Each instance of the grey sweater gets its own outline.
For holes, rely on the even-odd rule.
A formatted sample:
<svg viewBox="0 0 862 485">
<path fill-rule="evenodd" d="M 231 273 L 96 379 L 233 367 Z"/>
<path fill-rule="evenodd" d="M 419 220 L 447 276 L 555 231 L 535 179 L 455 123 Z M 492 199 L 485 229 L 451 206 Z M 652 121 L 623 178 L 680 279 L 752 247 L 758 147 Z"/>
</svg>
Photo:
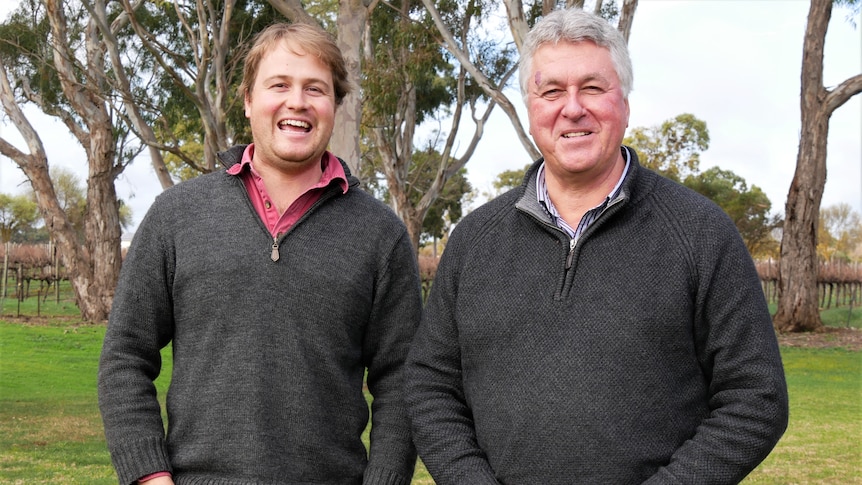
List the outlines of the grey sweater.
<svg viewBox="0 0 862 485">
<path fill-rule="evenodd" d="M 636 156 L 620 194 L 570 250 L 568 237 L 554 225 L 535 197 L 535 164 L 523 185 L 477 209 L 459 223 L 448 242 L 407 363 L 407 396 L 417 450 L 437 484 L 714 484 L 737 483 L 767 456 L 787 426 L 788 404 L 783 369 L 771 320 L 752 260 L 731 220 L 711 201 L 638 165 Z"/>
<path fill-rule="evenodd" d="M 177 484 L 409 484 L 416 461 L 403 400 L 403 362 L 421 312 L 421 294 L 415 256 L 405 227 L 392 211 L 358 187 L 358 181 L 349 175 L 350 189 L 345 195 L 334 185 L 288 233 L 275 242 L 255 212 L 240 179 L 220 171 L 181 183 L 158 196 L 139 227 L 121 271 L 101 356 L 99 374 L 99 402 L 112 459 L 122 485 L 158 470 L 172 470 Z M 164 430 L 153 382 L 161 370 L 159 351 L 172 342 L 173 374 L 167 398 L 167 437 Z M 363 392 L 364 371 L 373 398 L 370 454 L 360 438 L 370 414 Z M 239 162 L 244 146 L 220 155 L 226 166 Z M 280 257 L 275 263 L 271 258 L 274 242 Z"/>
</svg>

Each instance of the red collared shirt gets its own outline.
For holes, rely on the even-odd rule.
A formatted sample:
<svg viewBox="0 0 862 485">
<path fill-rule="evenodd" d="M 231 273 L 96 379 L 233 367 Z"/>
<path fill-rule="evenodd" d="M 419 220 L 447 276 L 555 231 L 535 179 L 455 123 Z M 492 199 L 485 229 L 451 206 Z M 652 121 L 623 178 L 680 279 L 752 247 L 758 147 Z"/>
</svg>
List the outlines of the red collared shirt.
<svg viewBox="0 0 862 485">
<path fill-rule="evenodd" d="M 250 143 L 244 152 L 241 162 L 230 167 L 227 173 L 241 178 L 245 186 L 255 210 L 274 238 L 278 238 L 294 225 L 322 195 L 326 187 L 333 183 L 338 184 L 344 194 L 348 189 L 348 184 L 345 172 L 341 164 L 335 156 L 327 150 L 324 154 L 321 163 L 323 173 L 318 183 L 308 189 L 291 204 L 283 214 L 279 214 L 266 189 L 263 180 L 252 164 L 254 145 Z"/>
</svg>

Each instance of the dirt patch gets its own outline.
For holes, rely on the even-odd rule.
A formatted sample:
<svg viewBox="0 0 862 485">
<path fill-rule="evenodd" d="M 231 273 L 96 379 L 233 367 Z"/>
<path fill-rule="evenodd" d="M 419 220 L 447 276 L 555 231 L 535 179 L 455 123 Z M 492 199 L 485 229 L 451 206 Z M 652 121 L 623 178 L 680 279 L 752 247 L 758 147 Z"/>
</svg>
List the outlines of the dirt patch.
<svg viewBox="0 0 862 485">
<path fill-rule="evenodd" d="M 816 348 L 842 348 L 854 351 L 862 351 L 862 331 L 852 328 L 824 327 L 821 331 L 813 332 L 789 333 L 779 333 L 777 336 L 780 345 L 791 347 Z"/>
<path fill-rule="evenodd" d="M 0 320 L 7 322 L 28 326 L 67 326 L 71 327 L 88 326 L 97 325 L 82 320 L 80 317 L 72 316 L 26 316 L 0 315 Z M 101 322 L 102 325 L 108 322 Z"/>
</svg>

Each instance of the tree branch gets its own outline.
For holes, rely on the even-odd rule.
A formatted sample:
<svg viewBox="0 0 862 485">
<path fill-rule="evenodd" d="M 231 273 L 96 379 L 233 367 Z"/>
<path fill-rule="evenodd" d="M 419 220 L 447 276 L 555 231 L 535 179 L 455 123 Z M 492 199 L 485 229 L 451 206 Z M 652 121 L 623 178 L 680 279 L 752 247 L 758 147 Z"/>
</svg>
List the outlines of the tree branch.
<svg viewBox="0 0 862 485">
<path fill-rule="evenodd" d="M 533 144 L 522 124 L 514 106 L 508 97 L 504 95 L 501 89 L 493 84 L 473 63 L 466 52 L 460 48 L 449 30 L 443 21 L 439 12 L 436 8 L 433 0 L 422 0 L 422 4 L 426 7 L 443 39 L 442 46 L 454 56 L 465 68 L 489 97 L 499 104 L 501 108 L 508 116 L 523 146 L 533 160 L 538 159 L 541 155 Z"/>
<path fill-rule="evenodd" d="M 862 91 L 862 74 L 859 74 L 847 79 L 831 91 L 827 91 L 827 95 L 822 107 L 826 113 L 831 114 L 851 98 Z"/>
<path fill-rule="evenodd" d="M 319 22 L 305 11 L 300 0 L 268 0 L 268 3 L 275 9 L 285 17 L 294 23 L 302 23 L 321 26 Z"/>
<path fill-rule="evenodd" d="M 626 43 L 628 43 L 632 27 L 634 17 L 638 2 L 638 0 L 624 0 L 623 3 L 617 28 L 622 34 Z"/>
</svg>

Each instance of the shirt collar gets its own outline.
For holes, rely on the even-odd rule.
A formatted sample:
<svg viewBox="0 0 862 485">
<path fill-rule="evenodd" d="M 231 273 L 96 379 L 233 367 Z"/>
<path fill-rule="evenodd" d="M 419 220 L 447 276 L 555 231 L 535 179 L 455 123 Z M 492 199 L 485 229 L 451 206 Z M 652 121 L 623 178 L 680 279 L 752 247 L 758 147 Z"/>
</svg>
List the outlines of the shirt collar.
<svg viewBox="0 0 862 485">
<path fill-rule="evenodd" d="M 536 177 L 537 182 L 536 186 L 537 196 L 537 200 L 551 212 L 557 218 L 558 214 L 552 203 L 549 195 L 545 178 L 545 163 L 543 162 L 538 169 Z M 623 147 L 622 151 L 625 157 L 625 164 L 623 172 L 617 182 L 608 195 L 599 206 L 614 198 L 619 191 L 628 173 L 631 161 L 631 156 L 627 148 Z"/>
</svg>

